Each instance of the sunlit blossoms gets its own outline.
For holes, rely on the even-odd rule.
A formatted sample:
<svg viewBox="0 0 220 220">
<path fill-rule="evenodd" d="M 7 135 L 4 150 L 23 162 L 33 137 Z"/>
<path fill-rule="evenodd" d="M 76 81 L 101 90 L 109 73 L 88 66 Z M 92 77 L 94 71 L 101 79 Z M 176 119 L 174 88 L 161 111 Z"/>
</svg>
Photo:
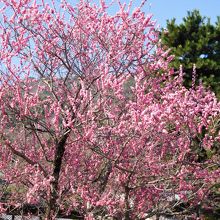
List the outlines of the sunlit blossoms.
<svg viewBox="0 0 220 220">
<path fill-rule="evenodd" d="M 42 208 L 44 219 L 53 219 L 60 213 L 67 215 L 74 213 L 86 219 L 96 219 L 100 217 L 111 217 L 115 219 L 141 219 L 157 214 L 175 214 L 182 203 L 186 204 L 184 211 L 190 214 L 190 208 L 195 207 L 208 196 L 219 182 L 220 105 L 214 94 L 204 89 L 202 84 L 186 89 L 182 84 L 182 72 L 176 74 L 168 66 L 171 59 L 161 47 L 157 39 L 158 33 L 150 16 L 145 14 L 142 10 L 143 5 L 136 8 L 118 3 L 119 10 L 113 15 L 109 15 L 107 2 L 103 1 L 98 5 L 82 0 L 75 6 L 65 1 L 58 5 L 52 1 L 12 0 L 1 0 L 0 51 L 1 68 L 0 83 L 0 178 L 6 182 L 8 187 L 2 195 L 0 211 L 5 212 L 10 207 L 22 208 L 23 204 L 31 204 Z"/>
</svg>

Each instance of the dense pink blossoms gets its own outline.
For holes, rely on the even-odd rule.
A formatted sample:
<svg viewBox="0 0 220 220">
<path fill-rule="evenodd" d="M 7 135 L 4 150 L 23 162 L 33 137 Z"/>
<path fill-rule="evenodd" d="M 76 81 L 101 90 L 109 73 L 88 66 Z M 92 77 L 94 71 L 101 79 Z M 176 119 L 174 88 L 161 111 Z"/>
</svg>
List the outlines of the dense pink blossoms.
<svg viewBox="0 0 220 220">
<path fill-rule="evenodd" d="M 5 200 L 1 200 L 1 213 L 10 206 L 21 207 L 26 203 L 45 206 L 46 210 L 45 218 L 52 219 L 61 211 L 68 214 L 75 210 L 87 219 L 94 219 L 98 216 L 111 216 L 117 219 L 142 219 L 148 215 L 176 212 L 174 208 L 184 201 L 192 206 L 198 205 L 200 200 L 204 200 L 214 185 L 219 182 L 220 171 L 217 151 L 220 139 L 219 127 L 220 115 L 220 105 L 214 94 L 204 89 L 202 85 L 189 89 L 182 86 L 182 74 L 175 74 L 167 67 L 171 58 L 161 49 L 157 39 L 157 34 L 150 16 L 145 16 L 140 7 L 132 10 L 120 3 L 120 10 L 112 17 L 107 12 L 108 7 L 104 1 L 100 1 L 100 7 L 82 0 L 75 7 L 65 1 L 59 6 L 42 1 L 22 0 L 1 0 L 0 50 L 1 69 L 0 82 L 0 178 L 8 183 L 8 193 Z M 201 152 L 206 152 L 206 157 L 201 159 Z"/>
</svg>

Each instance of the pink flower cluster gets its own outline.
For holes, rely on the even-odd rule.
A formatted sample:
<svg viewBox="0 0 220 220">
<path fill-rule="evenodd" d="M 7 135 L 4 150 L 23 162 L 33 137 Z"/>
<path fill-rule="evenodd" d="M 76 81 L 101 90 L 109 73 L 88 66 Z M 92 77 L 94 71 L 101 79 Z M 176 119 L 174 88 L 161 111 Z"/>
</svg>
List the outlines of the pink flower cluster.
<svg viewBox="0 0 220 220">
<path fill-rule="evenodd" d="M 141 6 L 133 10 L 120 2 L 119 12 L 112 16 L 107 13 L 109 5 L 103 0 L 100 7 L 82 0 L 75 7 L 64 0 L 60 8 L 52 0 L 49 5 L 42 1 L 31 1 L 1 0 L 3 5 L 0 29 L 0 57 L 1 63 L 0 86 L 0 175 L 12 188 L 0 211 L 4 212 L 5 208 L 18 204 L 31 203 L 38 205 L 43 203 L 46 207 L 46 218 L 53 219 L 60 210 L 66 213 L 76 211 L 88 219 L 95 219 L 98 215 L 113 216 L 119 219 L 141 219 L 150 214 L 175 209 L 174 202 L 178 197 L 178 202 L 187 202 L 193 205 L 206 197 L 212 188 L 219 180 L 219 156 L 215 153 L 219 145 L 220 104 L 212 93 L 200 85 L 187 89 L 182 85 L 182 73 L 175 75 L 168 65 L 172 58 L 161 48 L 157 38 L 158 33 L 150 15 L 146 16 Z"/>
</svg>

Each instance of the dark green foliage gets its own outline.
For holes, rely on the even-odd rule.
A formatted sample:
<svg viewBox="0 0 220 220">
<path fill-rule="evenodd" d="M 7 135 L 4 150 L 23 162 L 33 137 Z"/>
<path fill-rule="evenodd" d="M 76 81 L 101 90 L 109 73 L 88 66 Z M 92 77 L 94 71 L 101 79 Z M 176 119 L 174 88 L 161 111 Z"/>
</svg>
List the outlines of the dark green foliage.
<svg viewBox="0 0 220 220">
<path fill-rule="evenodd" d="M 183 65 L 183 69 L 186 74 L 185 77 L 185 85 L 190 87 L 191 83 L 193 64 L 196 64 L 197 79 L 201 79 L 206 86 L 210 86 L 220 99 L 220 16 L 217 17 L 217 21 L 215 24 L 211 24 L 210 19 L 205 17 L 201 16 L 198 10 L 191 11 L 193 12 L 188 12 L 187 16 L 183 18 L 183 22 L 179 25 L 175 23 L 175 18 L 167 22 L 167 27 L 161 31 L 161 37 L 162 45 L 168 48 L 171 48 L 171 54 L 176 55 L 171 65 L 176 70 L 178 70 L 180 65 Z"/>
</svg>

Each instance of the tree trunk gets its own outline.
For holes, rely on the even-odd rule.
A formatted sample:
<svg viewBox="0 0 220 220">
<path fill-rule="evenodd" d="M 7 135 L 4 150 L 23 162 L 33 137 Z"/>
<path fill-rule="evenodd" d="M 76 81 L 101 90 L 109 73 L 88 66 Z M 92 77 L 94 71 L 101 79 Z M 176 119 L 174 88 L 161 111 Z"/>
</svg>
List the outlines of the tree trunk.
<svg viewBox="0 0 220 220">
<path fill-rule="evenodd" d="M 65 147 L 66 141 L 69 135 L 69 132 L 66 132 L 56 145 L 55 152 L 55 154 L 53 164 L 53 175 L 52 173 L 53 180 L 51 181 L 50 196 L 47 204 L 45 216 L 45 219 L 50 220 L 55 219 L 56 215 L 58 214 L 59 208 L 57 205 L 58 193 L 59 181 L 60 173 L 62 165 L 63 156 L 65 151 Z"/>
<path fill-rule="evenodd" d="M 130 211 L 129 196 L 129 191 L 130 191 L 128 186 L 125 186 L 125 220 L 130 220 Z"/>
</svg>

